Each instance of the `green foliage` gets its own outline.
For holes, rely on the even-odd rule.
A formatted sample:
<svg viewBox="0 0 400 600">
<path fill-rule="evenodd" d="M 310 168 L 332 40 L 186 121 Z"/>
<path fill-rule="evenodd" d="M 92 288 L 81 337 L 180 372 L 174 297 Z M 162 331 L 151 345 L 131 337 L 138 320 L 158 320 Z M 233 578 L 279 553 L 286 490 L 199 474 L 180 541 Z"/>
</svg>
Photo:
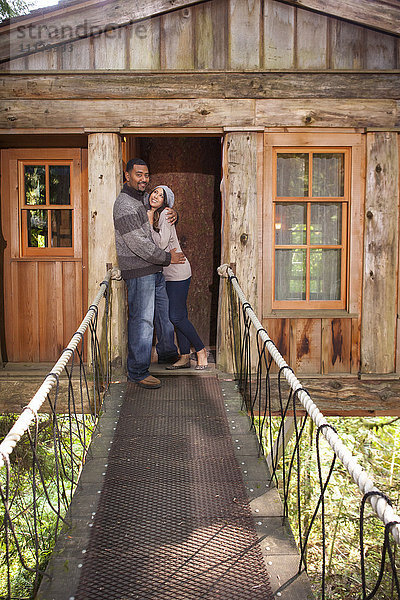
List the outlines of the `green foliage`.
<svg viewBox="0 0 400 600">
<path fill-rule="evenodd" d="M 25 563 L 33 572 L 26 570 L 21 563 L 17 546 L 9 530 L 8 537 L 10 548 L 10 566 L 12 593 L 13 597 L 32 598 L 35 592 L 35 566 L 36 562 L 35 539 L 33 524 L 36 506 L 38 557 L 40 571 L 44 570 L 54 545 L 57 534 L 63 522 L 56 517 L 58 512 L 63 518 L 67 510 L 80 473 L 80 466 L 86 454 L 82 444 L 84 437 L 87 448 L 93 428 L 93 421 L 91 417 L 80 415 L 71 418 L 67 415 L 58 415 L 56 424 L 51 415 L 40 415 L 37 425 L 37 436 L 34 486 L 33 482 L 33 451 L 28 435 L 23 436 L 10 456 L 10 511 L 21 554 Z M 4 524 L 5 513 L 3 504 L 0 500 L 0 597 L 7 596 L 6 531 Z M 4 437 L 17 419 L 17 415 L 2 415 L 0 419 L 0 440 Z M 0 484 L 4 494 L 6 487 L 6 471 L 3 467 L 0 473 Z M 30 430 L 32 439 L 34 439 L 36 424 Z M 62 462 L 55 460 L 62 454 Z"/>
<path fill-rule="evenodd" d="M 32 2 L 24 0 L 10 0 L 8 1 L 4 0 L 0 0 L 0 19 L 3 20 L 10 17 L 14 17 L 19 15 L 28 13 L 32 6 Z"/>
<path fill-rule="evenodd" d="M 326 600 L 353 600 L 361 598 L 361 572 L 359 535 L 361 494 L 340 462 L 336 460 L 335 467 L 325 497 L 326 559 Z M 372 419 L 350 418 L 330 418 L 329 423 L 334 426 L 342 440 L 381 491 L 387 494 L 392 501 L 395 512 L 399 512 L 400 486 L 400 423 L 399 419 L 377 418 Z M 316 453 L 316 437 L 312 422 L 306 428 L 300 444 L 300 473 L 295 465 L 291 476 L 288 509 L 289 520 L 298 543 L 301 529 L 303 538 L 316 507 L 320 492 Z M 367 590 L 371 591 L 378 577 L 384 533 L 384 526 L 367 502 L 364 525 L 364 553 L 365 557 Z M 321 531 L 322 522 L 320 510 L 312 528 L 307 547 L 307 569 L 316 597 L 320 598 L 322 559 L 323 553 Z M 387 559 L 383 582 L 375 598 L 379 600 L 391 600 L 398 597 L 393 584 L 391 570 Z M 320 448 L 323 482 L 327 477 L 333 456 L 332 449 L 320 435 Z M 289 469 L 290 460 L 294 447 L 293 438 L 285 451 L 286 477 Z M 297 491 L 297 478 L 299 474 L 301 485 L 300 501 L 301 511 L 301 523 L 299 519 Z M 273 437 L 277 436 L 280 419 L 274 418 L 272 423 Z M 282 460 L 278 470 L 279 488 L 282 493 Z M 263 442 L 268 453 L 269 434 L 266 430 Z M 400 566 L 398 548 L 394 548 L 397 553 L 397 570 Z"/>
</svg>

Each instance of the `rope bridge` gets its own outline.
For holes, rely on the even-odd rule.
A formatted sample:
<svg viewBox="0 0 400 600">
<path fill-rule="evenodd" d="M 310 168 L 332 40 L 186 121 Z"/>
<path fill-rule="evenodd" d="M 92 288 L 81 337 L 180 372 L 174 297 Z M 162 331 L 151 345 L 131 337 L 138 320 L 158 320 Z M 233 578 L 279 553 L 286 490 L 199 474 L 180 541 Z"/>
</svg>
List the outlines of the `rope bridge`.
<svg viewBox="0 0 400 600">
<path fill-rule="evenodd" d="M 109 297 L 109 285 L 113 272 L 109 270 L 84 319 L 39 389 L 0 444 L 0 545 L 4 554 L 0 564 L 0 599 L 22 599 L 34 597 L 37 591 L 56 538 L 60 528 L 66 520 L 65 516 L 79 478 L 89 447 L 91 435 L 97 423 L 103 395 L 109 384 L 109 358 L 101 352 L 97 332 L 98 315 L 100 302 L 104 299 L 104 320 L 106 324 L 105 336 L 108 344 Z M 58 414 L 57 407 L 60 381 L 63 371 L 67 378 L 68 386 L 68 414 Z M 48 415 L 38 412 L 47 401 Z M 85 341 L 90 353 L 89 361 L 85 360 Z M 84 338 L 87 331 L 90 337 L 88 341 Z"/>
<path fill-rule="evenodd" d="M 358 487 L 362 497 L 359 516 L 359 542 L 362 600 L 369 600 L 377 596 L 387 572 L 386 565 L 386 553 L 389 558 L 389 572 L 392 597 L 400 598 L 400 586 L 396 566 L 396 551 L 400 541 L 400 518 L 393 510 L 391 500 L 375 484 L 342 441 L 334 428 L 326 419 L 284 359 L 260 322 L 246 298 L 232 269 L 227 265 L 222 265 L 218 270 L 220 276 L 228 279 L 229 291 L 229 304 L 233 357 L 244 407 L 250 412 L 253 428 L 257 430 L 260 454 L 264 454 L 263 438 L 269 441 L 269 454 L 266 458 L 272 477 L 279 487 L 277 472 L 280 464 L 284 511 L 283 518 L 288 518 L 290 495 L 290 479 L 297 473 L 295 507 L 298 519 L 297 537 L 300 553 L 298 574 L 307 569 L 307 553 L 310 549 L 310 534 L 315 531 L 317 514 L 321 521 L 320 543 L 322 548 L 321 584 L 321 598 L 325 599 L 326 569 L 326 545 L 325 516 L 327 490 L 337 461 L 342 465 Z M 301 464 L 301 446 L 308 417 L 316 428 L 315 442 L 319 489 L 319 496 L 311 516 L 302 528 L 300 476 Z M 365 507 L 367 501 L 384 525 L 383 543 L 379 571 L 371 591 L 367 592 L 366 571 L 366 557 L 364 533 Z M 275 441 L 273 434 L 271 370 L 272 365 L 277 366 L 280 423 Z M 327 475 L 323 477 L 321 462 L 321 438 L 325 439 L 334 453 Z M 285 455 L 287 442 L 294 435 L 292 455 Z M 306 415 L 302 420 L 297 416 L 299 401 L 306 411 Z M 284 398 L 283 386 L 284 378 L 289 386 L 288 398 Z M 252 369 L 252 358 L 256 357 L 256 370 Z M 255 412 L 257 406 L 259 416 L 257 420 Z M 292 409 L 293 417 L 288 414 Z"/>
</svg>

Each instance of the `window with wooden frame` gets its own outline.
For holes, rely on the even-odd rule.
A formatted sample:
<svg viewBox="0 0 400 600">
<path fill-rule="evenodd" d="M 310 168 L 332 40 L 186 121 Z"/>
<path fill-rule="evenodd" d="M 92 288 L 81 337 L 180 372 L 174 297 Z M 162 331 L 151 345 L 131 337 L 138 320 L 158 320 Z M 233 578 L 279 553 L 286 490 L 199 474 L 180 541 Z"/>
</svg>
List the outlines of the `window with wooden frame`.
<svg viewBox="0 0 400 600">
<path fill-rule="evenodd" d="M 351 149 L 334 147 L 281 147 L 273 149 L 273 183 L 272 187 L 273 201 L 273 292 L 272 309 L 346 309 L 347 277 L 348 227 L 350 195 Z"/>
<path fill-rule="evenodd" d="M 20 230 L 20 250 L 21 256 L 34 256 L 38 257 L 55 256 L 74 256 L 74 217 L 73 194 L 71 194 L 72 160 L 47 160 L 31 161 L 33 160 L 18 161 Z"/>
</svg>

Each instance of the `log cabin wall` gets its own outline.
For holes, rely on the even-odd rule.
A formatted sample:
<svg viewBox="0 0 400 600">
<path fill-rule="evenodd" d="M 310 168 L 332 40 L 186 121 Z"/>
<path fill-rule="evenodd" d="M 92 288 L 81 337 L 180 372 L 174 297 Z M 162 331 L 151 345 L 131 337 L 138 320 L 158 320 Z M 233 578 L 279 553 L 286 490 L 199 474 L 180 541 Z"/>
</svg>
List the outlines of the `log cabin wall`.
<svg viewBox="0 0 400 600">
<path fill-rule="evenodd" d="M 326 70 L 399 69 L 399 37 L 310 11 L 274 0 L 211 0 L 117 28 L 118 20 L 110 8 L 99 21 L 100 10 L 72 11 L 46 18 L 46 12 L 38 21 L 37 28 L 42 27 L 38 41 L 38 29 L 29 30 L 20 22 L 11 56 L 22 56 L 2 66 L 6 69 L 15 70 L 67 71 L 72 70 L 246 70 Z M 49 43 L 44 26 L 53 26 L 53 39 L 59 43 L 44 51 L 34 52 L 35 44 Z M 108 26 L 107 32 L 84 38 L 86 24 L 86 31 L 100 31 L 100 27 Z M 80 39 L 69 42 L 75 31 Z"/>
<path fill-rule="evenodd" d="M 94 213 L 97 201 L 105 202 L 97 225 L 89 219 L 93 240 L 101 239 L 108 203 L 115 195 L 116 182 L 120 181 L 120 165 L 110 170 L 108 156 L 119 157 L 118 136 L 220 135 L 224 140 L 222 261 L 235 263 L 246 292 L 287 360 L 298 373 L 389 373 L 400 370 L 398 269 L 398 133 L 400 125 L 400 41 L 396 15 L 380 19 L 390 9 L 379 0 L 359 1 L 359 10 L 348 8 L 347 22 L 338 13 L 322 14 L 324 7 L 316 0 L 306 2 L 319 13 L 277 0 L 210 0 L 202 2 L 175 0 L 173 12 L 163 0 L 135 2 L 134 19 L 130 0 L 109 1 L 99 10 L 90 2 L 63 2 L 62 9 L 31 14 L 35 33 L 42 24 L 44 37 L 53 25 L 53 39 L 43 39 L 49 48 L 40 52 L 23 19 L 17 21 L 6 43 L 0 26 L 0 57 L 11 52 L 12 60 L 1 62 L 4 76 L 0 90 L 0 127 L 3 134 L 54 132 L 89 134 L 94 145 L 90 149 L 89 178 L 99 199 L 90 201 Z M 316 135 L 317 145 L 351 148 L 353 165 L 357 164 L 352 195 L 357 201 L 350 220 L 347 283 L 346 312 L 309 313 L 288 311 L 284 314 L 271 310 L 272 204 L 269 186 L 274 134 L 297 135 L 289 146 L 311 145 L 307 136 Z M 221 286 L 218 343 L 221 367 L 229 368 L 227 325 L 224 320 L 225 292 Z M 382 303 L 379 321 L 370 327 L 377 300 Z M 77 27 L 92 25 L 95 35 L 78 35 Z M 357 136 L 358 142 L 338 143 L 339 135 Z M 94 288 L 99 274 L 90 271 L 89 286 Z M 239 241 L 243 233 L 248 235 L 246 244 Z M 95 262 L 93 243 L 89 253 Z M 107 180 L 97 180 L 104 171 Z M 365 216 L 368 210 L 375 216 L 371 219 Z"/>
</svg>

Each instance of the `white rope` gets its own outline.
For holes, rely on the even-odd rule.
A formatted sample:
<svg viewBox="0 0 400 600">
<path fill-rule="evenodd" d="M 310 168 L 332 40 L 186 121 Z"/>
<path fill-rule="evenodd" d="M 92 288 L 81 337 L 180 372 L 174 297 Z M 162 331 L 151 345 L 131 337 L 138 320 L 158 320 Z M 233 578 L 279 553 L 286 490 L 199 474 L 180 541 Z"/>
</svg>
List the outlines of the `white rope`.
<svg viewBox="0 0 400 600">
<path fill-rule="evenodd" d="M 46 378 L 38 390 L 0 445 L 0 467 L 5 465 L 4 457 L 8 457 L 12 452 L 19 441 L 30 426 L 40 408 L 45 401 L 49 393 L 58 380 L 58 378 L 74 353 L 78 345 L 82 340 L 84 335 L 105 292 L 111 278 L 114 272 L 109 270 L 100 286 L 99 291 L 86 314 L 79 327 Z"/>
<path fill-rule="evenodd" d="M 247 302 L 246 312 L 257 331 L 259 331 L 259 335 L 279 369 L 286 367 L 283 371 L 285 378 L 294 392 L 299 389 L 304 388 L 278 350 L 247 301 L 235 275 L 229 265 L 223 265 L 218 268 L 218 272 L 221 277 L 232 277 L 231 282 L 242 305 Z M 380 492 L 372 480 L 345 446 L 335 431 L 330 427 L 324 427 L 321 432 L 360 490 L 363 495 L 371 491 Z M 399 517 L 383 497 L 374 495 L 368 499 L 372 507 L 378 516 L 385 525 L 394 521 L 400 521 Z M 318 427 L 329 423 L 306 391 L 301 389 L 297 396 L 309 415 Z M 396 543 L 400 545 L 400 525 L 393 525 L 391 531 Z"/>
</svg>

